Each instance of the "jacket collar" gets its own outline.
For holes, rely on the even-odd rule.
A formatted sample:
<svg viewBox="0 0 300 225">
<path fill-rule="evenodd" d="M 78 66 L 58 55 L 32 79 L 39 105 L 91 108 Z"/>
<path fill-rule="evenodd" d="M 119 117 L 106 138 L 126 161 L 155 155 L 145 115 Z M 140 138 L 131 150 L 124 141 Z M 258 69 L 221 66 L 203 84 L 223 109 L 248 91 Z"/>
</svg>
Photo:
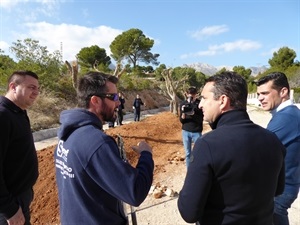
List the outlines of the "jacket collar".
<svg viewBox="0 0 300 225">
<path fill-rule="evenodd" d="M 26 115 L 26 110 L 24 110 L 19 107 L 10 100 L 4 96 L 0 96 L 0 103 L 2 103 L 7 108 L 13 112 L 16 113 L 25 113 Z"/>
<path fill-rule="evenodd" d="M 246 110 L 231 110 L 221 114 L 214 122 L 210 124 L 211 128 L 211 129 L 215 129 L 223 125 L 234 124 L 236 124 L 240 122 L 240 120 L 250 120 L 248 113 L 247 114 Z"/>
</svg>

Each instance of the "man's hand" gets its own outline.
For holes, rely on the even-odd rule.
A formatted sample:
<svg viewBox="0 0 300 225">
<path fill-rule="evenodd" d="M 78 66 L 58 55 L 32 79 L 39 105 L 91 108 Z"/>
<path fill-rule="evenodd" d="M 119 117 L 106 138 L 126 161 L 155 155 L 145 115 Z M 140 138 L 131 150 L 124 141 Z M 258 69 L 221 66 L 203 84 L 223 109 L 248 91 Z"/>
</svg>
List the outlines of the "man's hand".
<svg viewBox="0 0 300 225">
<path fill-rule="evenodd" d="M 144 141 L 142 141 L 138 143 L 137 146 L 132 146 L 132 148 L 135 152 L 139 154 L 143 151 L 147 151 L 151 153 L 152 153 L 152 149 L 149 144 Z"/>
<path fill-rule="evenodd" d="M 186 117 L 185 113 L 182 113 L 181 118 L 183 119 L 187 118 Z"/>
<path fill-rule="evenodd" d="M 25 223 L 25 218 L 22 211 L 21 207 L 19 207 L 18 211 L 10 218 L 7 221 L 8 225 L 24 225 Z"/>
</svg>

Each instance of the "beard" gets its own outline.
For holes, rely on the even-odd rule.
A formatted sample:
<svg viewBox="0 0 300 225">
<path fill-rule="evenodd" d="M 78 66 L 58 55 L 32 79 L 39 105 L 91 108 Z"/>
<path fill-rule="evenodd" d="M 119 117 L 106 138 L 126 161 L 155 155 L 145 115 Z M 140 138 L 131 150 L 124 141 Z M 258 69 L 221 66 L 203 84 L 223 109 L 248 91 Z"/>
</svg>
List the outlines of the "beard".
<svg viewBox="0 0 300 225">
<path fill-rule="evenodd" d="M 104 107 L 100 113 L 100 114 L 102 117 L 104 121 L 110 122 L 114 122 L 116 120 L 117 114 L 116 116 L 117 112 L 116 110 L 118 109 L 115 109 L 112 111 L 106 107 Z"/>
</svg>

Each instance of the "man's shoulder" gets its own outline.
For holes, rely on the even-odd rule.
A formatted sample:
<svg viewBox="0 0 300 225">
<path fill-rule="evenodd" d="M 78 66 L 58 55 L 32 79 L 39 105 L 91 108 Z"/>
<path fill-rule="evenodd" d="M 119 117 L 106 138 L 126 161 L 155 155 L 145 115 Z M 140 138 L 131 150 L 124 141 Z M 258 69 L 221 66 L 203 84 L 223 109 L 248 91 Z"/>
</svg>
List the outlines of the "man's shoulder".
<svg viewBox="0 0 300 225">
<path fill-rule="evenodd" d="M 282 117 L 286 116 L 289 117 L 299 117 L 300 120 L 300 110 L 297 105 L 290 105 L 288 106 L 287 106 L 275 113 L 273 117 L 275 118 L 278 117 Z"/>
<path fill-rule="evenodd" d="M 290 108 L 289 106 L 285 108 L 288 108 L 290 110 L 292 110 L 300 114 L 300 107 L 299 109 L 298 105 L 295 104 L 291 105 L 290 104 Z"/>
<path fill-rule="evenodd" d="M 6 110 L 7 108 L 8 99 L 6 97 L 2 96 L 0 96 L 0 110 Z"/>
</svg>

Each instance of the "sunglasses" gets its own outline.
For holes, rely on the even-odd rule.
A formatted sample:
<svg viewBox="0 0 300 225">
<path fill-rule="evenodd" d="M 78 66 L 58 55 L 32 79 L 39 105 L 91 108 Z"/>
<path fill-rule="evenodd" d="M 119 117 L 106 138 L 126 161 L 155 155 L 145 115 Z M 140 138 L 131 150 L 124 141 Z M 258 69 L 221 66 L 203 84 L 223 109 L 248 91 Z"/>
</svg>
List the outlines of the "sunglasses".
<svg viewBox="0 0 300 225">
<path fill-rule="evenodd" d="M 107 98 L 113 101 L 119 101 L 119 98 L 118 93 L 101 93 L 99 94 L 93 94 L 96 96 L 103 98 Z"/>
</svg>

